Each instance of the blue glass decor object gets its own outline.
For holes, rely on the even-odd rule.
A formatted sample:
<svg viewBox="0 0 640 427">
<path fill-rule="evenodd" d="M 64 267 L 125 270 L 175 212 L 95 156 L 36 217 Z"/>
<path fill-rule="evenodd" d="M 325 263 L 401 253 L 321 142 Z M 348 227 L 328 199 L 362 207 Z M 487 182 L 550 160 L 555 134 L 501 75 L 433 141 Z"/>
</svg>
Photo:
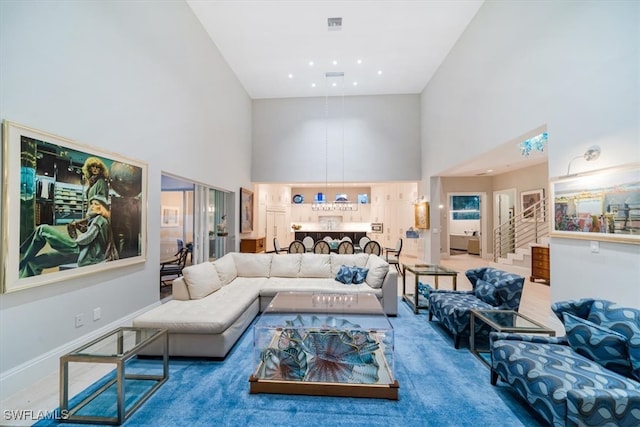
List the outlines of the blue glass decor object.
<svg viewBox="0 0 640 427">
<path fill-rule="evenodd" d="M 321 203 L 325 202 L 325 197 L 323 193 L 321 192 L 320 192 L 316 194 L 315 198 L 315 202 L 317 203 Z"/>
<path fill-rule="evenodd" d="M 369 203 L 368 200 L 368 194 L 358 194 L 358 203 L 361 204 L 365 204 Z"/>
<path fill-rule="evenodd" d="M 544 132 L 540 134 L 524 141 L 525 142 L 520 143 L 519 147 L 523 156 L 528 157 L 533 150 L 543 152 L 546 145 L 548 141 L 548 132 Z"/>
</svg>

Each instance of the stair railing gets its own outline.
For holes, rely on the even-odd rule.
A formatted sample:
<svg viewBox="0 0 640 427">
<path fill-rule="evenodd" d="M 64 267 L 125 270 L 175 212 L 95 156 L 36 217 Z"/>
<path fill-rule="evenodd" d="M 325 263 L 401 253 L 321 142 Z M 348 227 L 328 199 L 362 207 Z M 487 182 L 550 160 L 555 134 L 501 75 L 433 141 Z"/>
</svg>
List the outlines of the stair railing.
<svg viewBox="0 0 640 427">
<path fill-rule="evenodd" d="M 498 258 L 506 258 L 508 253 L 515 253 L 517 248 L 524 247 L 532 243 L 539 243 L 542 238 L 548 236 L 549 232 L 549 224 L 547 216 L 547 199 L 542 199 L 519 214 L 511 218 L 494 229 L 494 262 L 498 262 Z"/>
</svg>

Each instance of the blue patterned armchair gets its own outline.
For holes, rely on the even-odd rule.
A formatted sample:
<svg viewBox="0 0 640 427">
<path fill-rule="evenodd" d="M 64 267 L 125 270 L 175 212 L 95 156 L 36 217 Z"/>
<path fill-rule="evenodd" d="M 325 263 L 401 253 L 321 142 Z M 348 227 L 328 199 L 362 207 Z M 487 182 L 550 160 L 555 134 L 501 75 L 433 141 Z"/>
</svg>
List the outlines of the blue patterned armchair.
<svg viewBox="0 0 640 427">
<path fill-rule="evenodd" d="M 524 281 L 522 276 L 489 267 L 469 269 L 465 274 L 473 286 L 471 291 L 432 290 L 429 295 L 429 320 L 432 321 L 434 314 L 446 329 L 453 335 L 455 349 L 459 348 L 459 341 L 462 336 L 469 336 L 471 309 L 485 310 L 489 309 L 512 310 L 517 311 L 519 307 Z M 483 331 L 479 329 L 475 332 L 489 334 L 489 329 L 485 327 Z"/>
<path fill-rule="evenodd" d="M 558 338 L 493 332 L 490 337 L 491 345 L 491 381 L 494 386 L 499 378 L 508 383 L 547 421 L 556 426 L 588 425 L 593 426 L 607 425 L 634 426 L 640 425 L 640 310 L 621 306 L 609 301 L 592 299 L 552 303 L 552 310 L 565 325 L 566 335 Z"/>
</svg>

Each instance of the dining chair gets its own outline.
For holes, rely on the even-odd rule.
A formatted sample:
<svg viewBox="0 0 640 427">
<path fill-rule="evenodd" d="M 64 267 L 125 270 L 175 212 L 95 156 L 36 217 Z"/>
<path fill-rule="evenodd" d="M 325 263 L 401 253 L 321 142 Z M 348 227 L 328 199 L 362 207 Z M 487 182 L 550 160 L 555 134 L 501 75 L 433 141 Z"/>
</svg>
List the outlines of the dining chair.
<svg viewBox="0 0 640 427">
<path fill-rule="evenodd" d="M 328 254 L 331 252 L 329 243 L 328 242 L 324 240 L 319 240 L 321 241 L 316 242 L 314 246 L 313 252 L 317 254 Z"/>
<path fill-rule="evenodd" d="M 338 254 L 352 254 L 355 252 L 354 245 L 349 241 L 343 241 L 339 243 L 337 250 Z"/>
<path fill-rule="evenodd" d="M 381 247 L 378 242 L 372 240 L 368 242 L 364 245 L 363 252 L 365 253 L 380 256 L 382 252 Z"/>
<path fill-rule="evenodd" d="M 399 261 L 401 252 L 403 245 L 403 239 L 399 238 L 396 244 L 395 248 L 385 248 L 385 253 L 386 251 L 385 257 L 388 264 L 394 265 L 400 275 L 403 275 L 403 272 L 401 270 Z"/>
<path fill-rule="evenodd" d="M 341 240 L 342 241 L 347 241 L 352 243 L 352 239 L 348 236 L 344 236 Z"/>
<path fill-rule="evenodd" d="M 289 251 L 289 249 L 287 248 L 281 248 L 277 237 L 274 237 L 273 240 L 274 250 L 276 254 L 285 253 Z"/>
<path fill-rule="evenodd" d="M 300 253 L 301 254 L 306 252 L 306 251 L 305 247 L 301 241 L 295 240 L 289 245 L 288 252 L 290 254 L 296 254 Z"/>
<path fill-rule="evenodd" d="M 302 241 L 305 248 L 307 252 L 312 252 L 313 250 L 314 243 L 315 243 L 313 238 L 310 236 L 306 236 Z"/>
<path fill-rule="evenodd" d="M 359 239 L 358 245 L 355 246 L 356 253 L 357 252 L 363 252 L 364 246 L 367 245 L 365 244 L 371 240 L 368 236 L 364 236 Z"/>
<path fill-rule="evenodd" d="M 182 270 L 184 269 L 189 251 L 186 247 L 182 247 L 175 255 L 175 259 L 169 260 L 171 261 L 161 262 L 160 267 L 160 286 L 169 285 L 172 280 L 177 277 L 182 276 Z M 173 278 L 171 280 L 165 279 L 169 276 Z"/>
<path fill-rule="evenodd" d="M 333 238 L 329 236 L 326 236 L 322 239 L 327 242 L 331 242 L 333 239 Z"/>
</svg>

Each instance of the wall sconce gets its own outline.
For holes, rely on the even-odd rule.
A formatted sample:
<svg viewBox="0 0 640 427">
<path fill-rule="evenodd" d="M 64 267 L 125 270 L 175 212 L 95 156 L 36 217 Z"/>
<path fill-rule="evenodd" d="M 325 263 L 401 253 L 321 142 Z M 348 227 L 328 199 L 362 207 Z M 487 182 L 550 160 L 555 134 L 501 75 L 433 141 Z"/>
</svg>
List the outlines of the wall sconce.
<svg viewBox="0 0 640 427">
<path fill-rule="evenodd" d="M 572 159 L 569 164 L 568 167 L 567 171 L 567 175 L 570 175 L 570 168 L 573 162 L 578 159 L 580 158 L 584 158 L 584 160 L 589 161 L 597 160 L 600 156 L 601 152 L 601 148 L 599 146 L 595 145 L 590 147 L 589 147 L 585 153 L 581 156 L 578 156 Z"/>
</svg>

